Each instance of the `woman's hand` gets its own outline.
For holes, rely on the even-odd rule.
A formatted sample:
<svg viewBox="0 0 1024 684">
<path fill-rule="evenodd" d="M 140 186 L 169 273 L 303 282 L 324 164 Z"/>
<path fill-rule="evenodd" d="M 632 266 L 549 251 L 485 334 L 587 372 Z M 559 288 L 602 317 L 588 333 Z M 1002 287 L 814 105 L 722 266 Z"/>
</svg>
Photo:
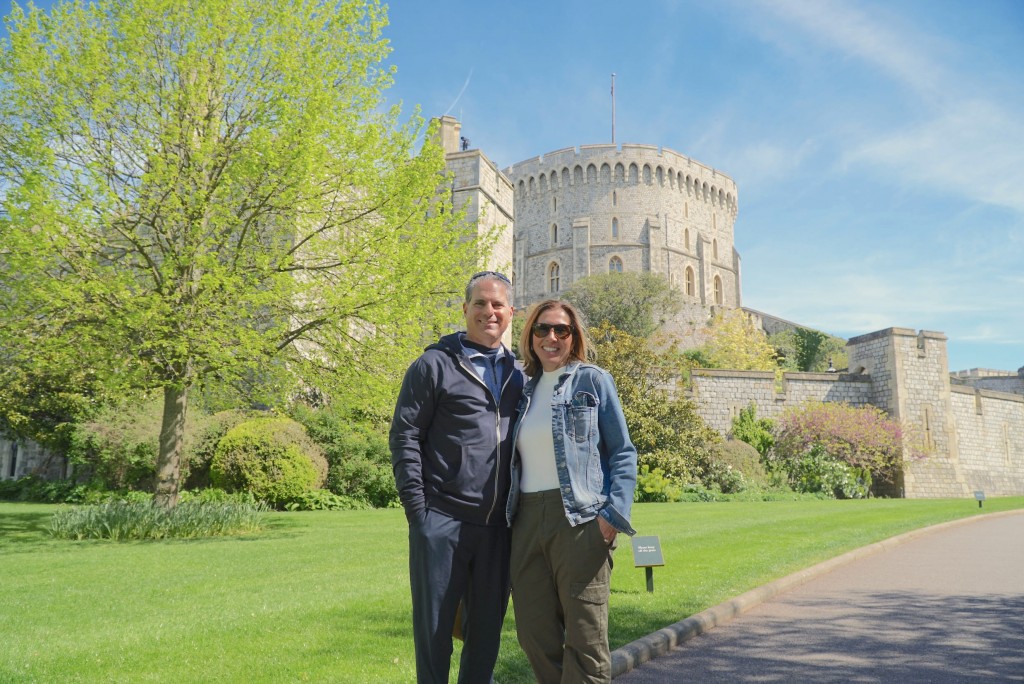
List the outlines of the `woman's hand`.
<svg viewBox="0 0 1024 684">
<path fill-rule="evenodd" d="M 610 545 L 614 540 L 617 534 L 617 530 L 612 526 L 602 517 L 598 516 L 598 522 L 600 530 L 606 544 Z"/>
</svg>

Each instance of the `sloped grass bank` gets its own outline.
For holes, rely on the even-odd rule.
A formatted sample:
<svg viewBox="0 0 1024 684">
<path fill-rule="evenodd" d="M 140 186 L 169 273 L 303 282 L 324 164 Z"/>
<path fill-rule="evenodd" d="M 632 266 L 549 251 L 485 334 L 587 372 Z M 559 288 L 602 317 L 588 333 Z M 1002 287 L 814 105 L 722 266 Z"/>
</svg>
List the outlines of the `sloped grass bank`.
<svg viewBox="0 0 1024 684">
<path fill-rule="evenodd" d="M 264 531 L 248 536 L 159 542 L 61 541 L 45 531 L 56 506 L 0 503 L 0 628 L 5 644 L 0 651 L 0 682 L 412 682 L 415 678 L 410 630 L 405 521 L 400 510 L 268 513 Z M 643 569 L 635 569 L 626 538 L 616 555 L 611 612 L 611 641 L 614 648 L 773 579 L 861 546 L 917 528 L 982 513 L 1024 508 L 1024 497 L 988 500 L 980 511 L 974 500 L 891 500 L 637 504 L 633 521 L 641 535 L 659 535 L 667 564 L 655 570 L 655 593 L 647 593 Z M 510 609 L 496 678 L 503 683 L 533 681 L 517 643 Z"/>
</svg>

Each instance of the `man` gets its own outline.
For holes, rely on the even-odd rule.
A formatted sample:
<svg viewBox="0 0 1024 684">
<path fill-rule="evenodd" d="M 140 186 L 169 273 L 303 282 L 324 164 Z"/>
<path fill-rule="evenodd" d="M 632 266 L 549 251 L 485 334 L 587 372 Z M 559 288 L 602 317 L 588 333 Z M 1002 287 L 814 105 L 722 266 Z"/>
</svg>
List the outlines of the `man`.
<svg viewBox="0 0 1024 684">
<path fill-rule="evenodd" d="M 390 446 L 396 483 L 409 525 L 410 574 L 418 683 L 448 684 L 453 628 L 461 599 L 464 642 L 458 682 L 469 684 L 490 682 L 499 649 L 501 629 L 509 598 L 509 565 L 510 535 L 504 515 L 510 486 L 511 429 L 524 382 L 523 375 L 510 350 L 500 342 L 513 316 L 511 282 L 501 273 L 487 271 L 474 275 L 467 285 L 463 309 L 467 331 L 446 335 L 430 346 L 408 369 L 398 398 L 390 431 Z"/>
</svg>

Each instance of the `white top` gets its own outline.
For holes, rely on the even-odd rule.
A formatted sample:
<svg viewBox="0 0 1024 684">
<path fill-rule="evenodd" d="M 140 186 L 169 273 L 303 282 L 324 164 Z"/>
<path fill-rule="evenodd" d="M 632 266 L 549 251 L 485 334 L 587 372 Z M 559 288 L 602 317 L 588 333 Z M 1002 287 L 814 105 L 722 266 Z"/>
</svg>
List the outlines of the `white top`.
<svg viewBox="0 0 1024 684">
<path fill-rule="evenodd" d="M 522 469 L 520 487 L 522 492 L 535 492 L 556 489 L 560 487 L 555 459 L 551 406 L 554 389 L 559 377 L 565 369 L 563 367 L 550 372 L 544 372 L 533 393 L 531 402 L 526 415 L 522 417 L 516 445 L 520 455 Z"/>
</svg>

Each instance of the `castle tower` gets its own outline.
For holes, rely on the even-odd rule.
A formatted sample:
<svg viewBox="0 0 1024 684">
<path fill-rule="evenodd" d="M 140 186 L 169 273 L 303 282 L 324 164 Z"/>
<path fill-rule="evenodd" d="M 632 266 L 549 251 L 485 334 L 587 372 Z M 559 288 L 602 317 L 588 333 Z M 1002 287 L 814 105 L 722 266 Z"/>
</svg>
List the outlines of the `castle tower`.
<svg viewBox="0 0 1024 684">
<path fill-rule="evenodd" d="M 906 438 L 908 443 L 916 442 L 929 453 L 926 459 L 908 464 L 902 485 L 904 496 L 916 498 L 971 496 L 961 461 L 957 430 L 955 425 L 946 345 L 947 337 L 941 333 L 900 328 L 890 328 L 884 330 L 852 338 L 847 343 L 849 367 L 852 372 L 869 374 L 872 382 L 870 403 L 882 409 L 910 430 Z M 899 496 L 902 492 L 896 491 L 888 494 Z"/>
<path fill-rule="evenodd" d="M 439 119 L 438 135 L 445 154 L 447 170 L 452 174 L 450 190 L 453 208 L 466 211 L 466 223 L 491 245 L 489 255 L 480 261 L 479 270 L 493 270 L 508 274 L 511 279 L 513 272 L 514 222 L 513 187 L 510 182 L 480 150 L 470 148 L 469 140 L 461 136 L 461 125 L 454 117 L 444 116 Z M 511 333 L 507 331 L 504 341 L 507 345 L 511 343 Z"/>
<path fill-rule="evenodd" d="M 673 151 L 646 145 L 592 145 L 563 149 L 515 164 L 504 171 L 515 187 L 516 244 L 515 263 L 517 304 L 523 306 L 569 289 L 577 279 L 618 270 L 662 273 L 682 294 L 685 317 L 703 322 L 706 313 L 716 308 L 741 307 L 739 255 L 734 246 L 734 223 L 738 211 L 737 186 L 728 176 Z"/>
</svg>

